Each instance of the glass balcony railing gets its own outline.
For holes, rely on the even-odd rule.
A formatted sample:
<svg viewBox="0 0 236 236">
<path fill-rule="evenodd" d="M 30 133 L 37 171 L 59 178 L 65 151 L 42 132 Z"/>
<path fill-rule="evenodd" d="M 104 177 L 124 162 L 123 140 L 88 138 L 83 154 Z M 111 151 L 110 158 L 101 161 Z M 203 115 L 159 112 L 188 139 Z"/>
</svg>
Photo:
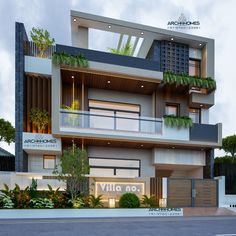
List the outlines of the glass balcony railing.
<svg viewBox="0 0 236 236">
<path fill-rule="evenodd" d="M 65 128 L 78 128 L 106 130 L 120 131 L 149 133 L 156 134 L 162 134 L 162 121 L 163 120 L 149 117 L 138 117 L 130 115 L 117 115 L 115 116 L 108 113 L 98 112 L 76 111 L 60 110 L 60 127 Z"/>
</svg>

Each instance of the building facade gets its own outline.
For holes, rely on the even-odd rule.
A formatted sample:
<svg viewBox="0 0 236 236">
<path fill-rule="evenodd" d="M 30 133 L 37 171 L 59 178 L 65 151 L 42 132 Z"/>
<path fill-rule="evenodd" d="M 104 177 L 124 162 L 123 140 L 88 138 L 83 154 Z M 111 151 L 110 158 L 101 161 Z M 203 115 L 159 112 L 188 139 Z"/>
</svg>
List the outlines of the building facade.
<svg viewBox="0 0 236 236">
<path fill-rule="evenodd" d="M 209 110 L 214 104 L 215 86 L 203 85 L 202 81 L 214 81 L 214 40 L 210 39 L 103 17 L 79 12 L 71 11 L 71 46 L 57 44 L 48 49 L 43 59 L 37 56 L 38 52 L 36 46 L 28 39 L 23 23 L 16 23 L 16 161 L 16 171 L 40 175 L 45 182 L 52 177 L 52 171 L 59 162 L 63 150 L 74 143 L 87 151 L 90 167 L 89 179 L 90 193 L 97 195 L 102 194 L 107 202 L 109 198 L 118 198 L 124 192 L 133 192 L 140 196 L 150 193 L 150 178 L 161 178 L 202 179 L 213 178 L 214 148 L 221 147 L 221 124 L 209 124 Z M 90 38 L 90 31 L 95 29 L 97 37 L 105 33 L 117 35 L 117 50 L 132 43 L 130 56 L 122 55 L 90 49 L 89 42 L 97 38 Z M 50 114 L 51 123 L 41 134 L 30 120 L 30 112 L 32 108 L 44 109 Z M 56 63 L 52 58 L 53 53 L 70 56 L 83 55 L 88 63 L 87 67 L 82 66 Z M 178 124 L 168 124 L 167 119 L 172 118 L 180 122 L 190 117 L 193 125 Z M 76 104 L 76 109 L 70 109 Z"/>
</svg>

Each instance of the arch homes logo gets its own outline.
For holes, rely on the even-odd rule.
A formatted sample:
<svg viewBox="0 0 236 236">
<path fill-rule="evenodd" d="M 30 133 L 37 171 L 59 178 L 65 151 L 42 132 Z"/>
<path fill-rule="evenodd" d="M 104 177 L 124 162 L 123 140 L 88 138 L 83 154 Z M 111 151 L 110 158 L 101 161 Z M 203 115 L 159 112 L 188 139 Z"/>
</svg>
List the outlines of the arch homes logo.
<svg viewBox="0 0 236 236">
<path fill-rule="evenodd" d="M 173 21 L 168 21 L 167 26 L 168 29 L 200 29 L 200 21 L 196 21 L 188 20 L 182 12 L 180 16 L 178 19 L 179 20 Z"/>
</svg>

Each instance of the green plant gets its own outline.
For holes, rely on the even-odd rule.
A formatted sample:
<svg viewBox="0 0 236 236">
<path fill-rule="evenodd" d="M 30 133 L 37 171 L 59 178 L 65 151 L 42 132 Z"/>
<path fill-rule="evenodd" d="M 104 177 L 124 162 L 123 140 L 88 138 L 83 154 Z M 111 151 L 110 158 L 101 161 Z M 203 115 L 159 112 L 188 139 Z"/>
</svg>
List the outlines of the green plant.
<svg viewBox="0 0 236 236">
<path fill-rule="evenodd" d="M 1 195 L 0 200 L 2 207 L 2 208 L 6 209 L 10 209 L 14 208 L 14 204 L 12 200 L 9 196 L 5 195 Z"/>
<path fill-rule="evenodd" d="M 102 195 L 100 195 L 97 197 L 93 196 L 95 195 L 90 195 L 89 198 L 89 204 L 91 208 L 98 208 L 103 207 L 102 199 Z"/>
<path fill-rule="evenodd" d="M 10 143 L 15 141 L 15 129 L 11 124 L 10 122 L 5 120 L 1 118 L 0 121 L 0 142 L 3 141 L 7 142 L 9 145 Z"/>
<path fill-rule="evenodd" d="M 46 30 L 38 28 L 35 28 L 33 27 L 30 33 L 32 40 L 35 44 L 37 47 L 39 51 L 39 57 L 44 57 L 44 54 L 47 49 L 54 44 L 55 41 L 52 37 L 51 39 L 49 32 Z"/>
<path fill-rule="evenodd" d="M 30 206 L 30 198 L 31 200 L 30 196 L 29 187 L 27 187 L 23 190 L 20 189 L 19 185 L 15 184 L 15 188 L 11 191 L 12 195 L 12 197 L 11 198 L 15 205 L 15 207 L 20 209 L 23 208 L 29 208 Z"/>
<path fill-rule="evenodd" d="M 167 84 L 175 84 L 178 86 L 183 85 L 181 86 L 186 86 L 202 88 L 213 90 L 217 89 L 216 88 L 216 81 L 213 79 L 209 77 L 208 78 L 204 78 L 193 76 L 191 76 L 184 74 L 179 75 L 169 71 L 168 72 L 164 72 L 163 78 L 163 82 Z"/>
<path fill-rule="evenodd" d="M 42 133 L 48 125 L 50 122 L 50 118 L 48 112 L 46 110 L 42 110 L 38 108 L 32 108 L 30 112 L 30 119 L 33 125 L 35 125 L 38 129 L 39 133 Z"/>
<path fill-rule="evenodd" d="M 34 198 L 30 200 L 31 207 L 34 208 L 40 209 L 45 208 L 54 208 L 54 204 L 53 203 L 50 199 L 44 198 Z"/>
<path fill-rule="evenodd" d="M 67 191 L 69 192 L 72 201 L 78 197 L 78 193 L 79 191 L 78 187 L 80 182 L 86 179 L 85 175 L 89 173 L 89 164 L 86 151 L 85 150 L 81 150 L 78 148 L 73 143 L 72 147 L 70 147 L 65 150 L 64 151 L 59 165 L 57 165 L 55 170 L 53 173 L 57 176 L 60 181 L 64 181 L 67 182 Z"/>
<path fill-rule="evenodd" d="M 80 208 L 84 207 L 84 202 L 82 198 L 80 197 L 78 197 L 72 201 L 73 207 L 74 208 Z"/>
<path fill-rule="evenodd" d="M 65 112 L 66 116 L 64 118 L 64 122 L 66 122 L 66 124 L 74 126 L 78 126 L 79 124 L 79 115 L 76 113 L 72 113 L 74 112 L 73 111 L 79 110 L 80 103 L 78 99 L 76 99 L 72 102 L 71 106 L 64 105 L 63 104 L 61 108 L 69 111 L 72 111 L 72 112 L 66 113 Z"/>
<path fill-rule="evenodd" d="M 216 164 L 220 163 L 218 164 L 223 164 L 227 163 L 232 164 L 236 164 L 236 158 L 235 158 L 231 156 L 224 156 L 220 157 L 216 157 L 214 160 L 215 165 Z"/>
<path fill-rule="evenodd" d="M 140 207 L 140 201 L 136 194 L 132 193 L 126 193 L 122 195 L 119 200 L 119 206 L 122 208 L 136 208 Z"/>
<path fill-rule="evenodd" d="M 130 56 L 132 56 L 133 52 L 133 45 L 129 44 L 124 45 L 122 48 L 119 49 L 113 48 L 108 48 L 109 52 L 116 54 Z"/>
<path fill-rule="evenodd" d="M 186 116 L 178 117 L 179 116 L 169 115 L 165 115 L 164 118 L 165 125 L 169 127 L 173 127 L 182 128 L 180 127 L 187 128 L 192 127 L 193 123 L 191 118 Z"/>
<path fill-rule="evenodd" d="M 54 54 L 53 52 L 52 60 L 54 64 L 61 65 L 65 65 L 73 67 L 88 67 L 88 60 L 81 54 L 74 56 L 75 55 L 70 55 L 64 52 L 60 53 L 55 52 Z"/>
<path fill-rule="evenodd" d="M 30 198 L 36 198 L 37 194 L 37 180 L 33 178 L 32 177 L 32 181 L 30 187 L 29 185 L 29 190 Z"/>
<path fill-rule="evenodd" d="M 143 197 L 141 203 L 144 207 L 152 208 L 156 206 L 155 199 L 155 197 L 153 196 L 148 197 L 147 195 L 143 195 Z"/>
<path fill-rule="evenodd" d="M 54 208 L 66 208 L 68 205 L 68 201 L 66 197 L 63 193 L 59 191 L 60 188 L 55 189 L 57 190 L 52 190 L 54 189 L 48 184 L 49 191 L 47 193 L 47 198 L 49 199 L 53 202 L 54 206 Z"/>
</svg>

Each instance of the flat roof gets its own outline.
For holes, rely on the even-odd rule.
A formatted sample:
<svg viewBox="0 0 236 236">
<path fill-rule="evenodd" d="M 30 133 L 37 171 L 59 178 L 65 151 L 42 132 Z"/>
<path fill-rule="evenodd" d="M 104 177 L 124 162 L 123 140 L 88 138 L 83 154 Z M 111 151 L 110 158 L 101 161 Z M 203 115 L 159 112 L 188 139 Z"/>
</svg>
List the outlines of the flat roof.
<svg viewBox="0 0 236 236">
<path fill-rule="evenodd" d="M 145 57 L 152 44 L 153 40 L 164 40 L 171 41 L 171 38 L 174 38 L 173 42 L 177 42 L 187 44 L 191 47 L 200 49 L 209 43 L 214 43 L 214 40 L 209 38 L 193 35 L 175 31 L 168 30 L 140 24 L 115 19 L 102 16 L 95 15 L 87 13 L 76 11 L 71 10 L 71 27 L 76 27 L 80 26 L 81 27 L 97 29 L 105 31 L 117 33 L 130 35 L 138 37 L 142 37 L 144 39 L 138 56 L 141 57 Z M 76 19 L 76 21 L 73 20 Z"/>
</svg>

